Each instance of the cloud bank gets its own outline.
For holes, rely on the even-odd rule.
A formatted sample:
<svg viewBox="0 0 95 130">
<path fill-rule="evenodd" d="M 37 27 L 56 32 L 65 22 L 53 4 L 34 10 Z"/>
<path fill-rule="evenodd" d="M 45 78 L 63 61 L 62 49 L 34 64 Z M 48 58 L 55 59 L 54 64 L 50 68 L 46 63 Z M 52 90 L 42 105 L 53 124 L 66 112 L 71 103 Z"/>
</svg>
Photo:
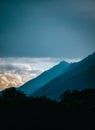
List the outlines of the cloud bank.
<svg viewBox="0 0 95 130">
<path fill-rule="evenodd" d="M 12 87 L 18 87 L 20 86 L 31 79 L 35 78 L 36 77 L 44 71 L 50 68 L 56 64 L 60 62 L 60 59 L 54 58 L 19 58 L 10 57 L 6 58 L 0 58 L 0 90 L 14 86 Z"/>
</svg>

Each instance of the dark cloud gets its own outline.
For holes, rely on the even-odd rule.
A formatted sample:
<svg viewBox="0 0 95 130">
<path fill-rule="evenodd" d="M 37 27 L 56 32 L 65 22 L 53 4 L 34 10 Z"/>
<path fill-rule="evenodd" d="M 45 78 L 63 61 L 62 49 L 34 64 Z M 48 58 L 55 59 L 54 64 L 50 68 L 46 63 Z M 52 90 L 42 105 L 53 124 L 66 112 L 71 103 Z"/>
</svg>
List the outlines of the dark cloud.
<svg viewBox="0 0 95 130">
<path fill-rule="evenodd" d="M 39 57 L 62 57 L 69 58 L 84 57 L 91 53 L 95 50 L 95 17 L 95 1 L 91 0 L 37 0 L 1 0 L 0 3 L 0 56 L 14 56 Z"/>
</svg>

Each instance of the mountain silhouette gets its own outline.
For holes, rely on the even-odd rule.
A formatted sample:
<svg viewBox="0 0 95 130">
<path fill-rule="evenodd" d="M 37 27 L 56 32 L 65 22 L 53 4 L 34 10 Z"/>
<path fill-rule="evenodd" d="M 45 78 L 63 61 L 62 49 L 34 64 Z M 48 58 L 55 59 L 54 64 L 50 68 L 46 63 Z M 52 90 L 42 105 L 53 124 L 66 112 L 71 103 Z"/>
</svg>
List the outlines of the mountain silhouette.
<svg viewBox="0 0 95 130">
<path fill-rule="evenodd" d="M 60 96 L 64 91 L 69 90 L 79 90 L 87 88 L 95 88 L 95 53 L 91 54 L 93 55 L 90 55 L 81 61 L 80 62 L 71 64 L 63 74 L 56 78 L 51 81 L 44 86 L 42 87 L 31 95 L 32 96 L 41 96 L 46 95 L 50 98 L 58 100 Z"/>
<path fill-rule="evenodd" d="M 57 65 L 48 70 L 44 72 L 36 78 L 29 81 L 20 87 L 18 89 L 23 92 L 27 95 L 29 96 L 30 95 L 34 92 L 36 91 L 49 82 L 63 73 L 64 73 L 64 72 L 70 65 L 70 64 L 64 61 L 61 62 Z"/>
</svg>

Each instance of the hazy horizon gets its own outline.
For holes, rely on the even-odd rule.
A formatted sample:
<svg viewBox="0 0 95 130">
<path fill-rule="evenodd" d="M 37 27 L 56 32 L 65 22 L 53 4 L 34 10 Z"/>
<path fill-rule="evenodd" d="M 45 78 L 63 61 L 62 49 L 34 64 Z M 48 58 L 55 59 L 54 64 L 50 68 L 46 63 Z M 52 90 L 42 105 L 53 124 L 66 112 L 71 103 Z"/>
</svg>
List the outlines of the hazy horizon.
<svg viewBox="0 0 95 130">
<path fill-rule="evenodd" d="M 0 88 L 1 90 L 7 88 L 14 86 L 14 87 L 18 87 L 22 85 L 28 81 L 34 78 L 35 78 L 42 73 L 47 70 L 58 64 L 62 61 L 64 60 L 65 61 L 70 63 L 71 62 L 77 62 L 81 60 L 82 59 L 76 59 L 78 58 L 73 59 L 69 59 L 55 58 L 48 58 L 50 57 L 41 58 L 25 57 L 21 58 L 23 57 L 14 57 L 16 58 L 12 57 L 2 58 L 0 56 Z"/>
</svg>

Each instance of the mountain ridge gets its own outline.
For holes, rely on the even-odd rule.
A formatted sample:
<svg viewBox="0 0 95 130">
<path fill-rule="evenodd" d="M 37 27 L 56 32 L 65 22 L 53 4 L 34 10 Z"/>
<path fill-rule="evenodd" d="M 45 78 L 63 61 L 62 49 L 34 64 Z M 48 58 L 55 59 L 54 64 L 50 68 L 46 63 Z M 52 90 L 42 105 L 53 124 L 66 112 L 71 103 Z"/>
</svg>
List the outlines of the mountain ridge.
<svg viewBox="0 0 95 130">
<path fill-rule="evenodd" d="M 59 98 L 58 96 L 63 92 L 69 89 L 80 89 L 88 87 L 87 88 L 93 87 L 92 88 L 94 87 L 95 89 L 95 80 L 94 82 L 95 78 L 94 79 L 95 75 L 95 53 L 92 53 L 94 54 L 88 56 L 88 57 L 85 58 L 81 61 L 80 62 L 71 64 L 66 72 L 58 77 L 54 79 L 40 89 L 31 95 L 32 96 L 41 96 L 46 95 L 51 98 L 57 99 Z M 70 84 L 71 82 L 71 86 Z"/>
<path fill-rule="evenodd" d="M 27 95 L 29 95 L 33 93 L 33 92 L 37 90 L 41 87 L 43 86 L 56 77 L 59 77 L 57 76 L 61 75 L 61 72 L 62 74 L 65 70 L 66 69 L 69 67 L 70 63 L 68 63 L 64 61 L 61 62 L 50 69 L 44 72 L 34 79 L 31 80 L 26 83 L 20 87 L 18 89 L 23 92 Z"/>
</svg>

